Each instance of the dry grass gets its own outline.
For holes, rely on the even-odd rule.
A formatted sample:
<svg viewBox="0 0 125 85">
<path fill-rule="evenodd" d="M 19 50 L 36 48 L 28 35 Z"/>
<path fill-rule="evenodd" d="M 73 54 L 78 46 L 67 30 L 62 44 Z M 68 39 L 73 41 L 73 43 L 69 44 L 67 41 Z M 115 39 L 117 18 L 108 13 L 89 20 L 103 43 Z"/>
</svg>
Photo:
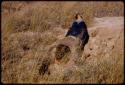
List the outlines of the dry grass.
<svg viewBox="0 0 125 85">
<path fill-rule="evenodd" d="M 72 23 L 74 15 L 76 12 L 80 12 L 83 16 L 83 18 L 89 28 L 90 27 L 92 26 L 94 17 L 115 16 L 123 16 L 124 12 L 124 6 L 123 2 L 68 2 L 51 2 L 51 3 L 46 1 L 44 2 L 10 2 L 12 3 L 6 1 L 2 2 L 1 32 L 2 34 L 2 61 L 1 59 L 2 69 L 2 77 L 1 81 L 4 83 L 123 83 L 124 76 L 123 75 L 123 53 L 121 53 L 119 48 L 122 48 L 121 42 L 123 41 L 122 37 L 119 38 L 115 45 L 115 46 L 114 50 L 110 51 L 112 52 L 109 59 L 105 59 L 105 55 L 102 50 L 106 47 L 102 47 L 101 53 L 97 56 L 92 56 L 99 61 L 95 63 L 89 63 L 82 60 L 77 61 L 78 65 L 78 69 L 76 70 L 66 69 L 65 71 L 65 67 L 61 66 L 54 66 L 50 67 L 51 71 L 52 69 L 53 74 L 46 73 L 44 76 L 40 75 L 39 73 L 42 62 L 45 58 L 47 59 L 51 57 L 52 56 L 51 54 L 47 52 L 49 48 L 48 47 L 58 40 L 57 35 L 58 34 L 54 28 L 56 27 L 60 30 L 68 29 Z M 99 34 L 93 34 L 93 37 L 97 37 L 95 36 Z M 57 27 L 62 26 L 59 28 Z M 64 61 L 66 61 L 65 58 Z M 62 33 L 64 32 L 59 32 Z M 60 34 L 63 35 L 65 34 Z M 121 47 L 118 46 L 120 45 Z"/>
</svg>

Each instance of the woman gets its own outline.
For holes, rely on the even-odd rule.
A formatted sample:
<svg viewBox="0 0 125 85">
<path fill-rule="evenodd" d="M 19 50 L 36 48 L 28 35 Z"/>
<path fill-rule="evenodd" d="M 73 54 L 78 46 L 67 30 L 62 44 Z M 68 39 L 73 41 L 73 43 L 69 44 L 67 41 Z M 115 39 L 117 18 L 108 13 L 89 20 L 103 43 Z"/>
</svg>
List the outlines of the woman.
<svg viewBox="0 0 125 85">
<path fill-rule="evenodd" d="M 75 20 L 70 28 L 67 33 L 66 36 L 73 36 L 78 37 L 82 40 L 82 44 L 81 49 L 83 50 L 85 45 L 88 41 L 89 39 L 89 35 L 87 29 L 87 27 L 85 23 L 82 18 L 83 17 L 79 15 L 81 14 L 77 13 L 75 17 Z"/>
</svg>

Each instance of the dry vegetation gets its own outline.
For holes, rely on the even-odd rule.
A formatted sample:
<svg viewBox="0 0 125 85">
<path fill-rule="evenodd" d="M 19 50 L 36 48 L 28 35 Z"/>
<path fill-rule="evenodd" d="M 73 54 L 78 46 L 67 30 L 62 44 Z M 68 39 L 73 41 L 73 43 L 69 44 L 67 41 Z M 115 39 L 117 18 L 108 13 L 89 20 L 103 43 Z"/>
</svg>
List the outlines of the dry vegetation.
<svg viewBox="0 0 125 85">
<path fill-rule="evenodd" d="M 91 2 L 93 1 L 85 2 L 53 2 L 46 2 L 48 1 L 40 2 L 24 2 L 26 1 L 21 2 L 17 1 L 15 2 L 4 1 L 2 4 L 1 20 L 2 46 L 1 66 L 2 68 L 1 72 L 2 76 L 1 81 L 4 83 L 123 83 L 124 76 L 123 63 L 124 63 L 123 58 L 123 30 L 123 24 L 118 27 L 118 30 L 110 29 L 112 30 L 103 30 L 108 28 L 106 27 L 105 23 L 103 27 L 96 26 L 98 23 L 94 21 L 96 17 L 100 18 L 105 17 L 120 17 L 124 15 L 124 6 L 123 2 Z M 49 62 L 51 58 L 53 59 L 51 52 L 47 52 L 52 44 L 64 37 L 65 34 L 72 23 L 75 12 L 80 12 L 83 16 L 83 18 L 90 30 L 89 33 L 91 35 L 90 40 L 85 49 L 82 56 L 76 63 L 78 67 L 76 70 L 68 69 L 64 66 L 56 65 L 50 66 L 49 70 L 45 73 L 42 69 L 46 70 L 49 66 L 42 67 L 41 65 L 45 63 L 45 65 L 53 65 L 54 61 Z M 116 38 L 114 34 L 115 32 L 120 37 Z M 61 61 L 64 64 L 63 62 L 67 61 L 66 57 L 65 59 Z M 103 19 L 101 20 L 96 20 L 103 23 Z M 119 20 L 123 20 L 123 16 L 122 18 L 118 18 Z M 113 28 L 117 28 L 117 24 L 116 27 L 110 27 Z M 98 29 L 91 29 L 93 27 Z M 118 32 L 120 28 L 120 33 Z M 43 72 L 43 76 L 41 72 Z M 122 23 L 122 21 L 119 22 Z M 100 29 L 101 28 L 101 32 Z"/>
</svg>

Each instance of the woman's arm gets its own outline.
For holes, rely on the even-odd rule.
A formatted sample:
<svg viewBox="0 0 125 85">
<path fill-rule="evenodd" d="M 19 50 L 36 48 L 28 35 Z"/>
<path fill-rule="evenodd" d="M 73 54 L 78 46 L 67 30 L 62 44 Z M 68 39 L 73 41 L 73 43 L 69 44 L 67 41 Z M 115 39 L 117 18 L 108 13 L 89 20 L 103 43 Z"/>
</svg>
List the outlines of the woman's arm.
<svg viewBox="0 0 125 85">
<path fill-rule="evenodd" d="M 65 37 L 68 37 L 66 36 L 70 35 L 71 31 L 71 28 L 70 28 L 67 33 Z"/>
<path fill-rule="evenodd" d="M 71 34 L 72 34 L 72 32 L 76 29 L 73 29 L 77 27 L 77 23 L 75 22 L 73 22 L 72 26 L 71 26 L 66 35 L 67 36 Z"/>
</svg>

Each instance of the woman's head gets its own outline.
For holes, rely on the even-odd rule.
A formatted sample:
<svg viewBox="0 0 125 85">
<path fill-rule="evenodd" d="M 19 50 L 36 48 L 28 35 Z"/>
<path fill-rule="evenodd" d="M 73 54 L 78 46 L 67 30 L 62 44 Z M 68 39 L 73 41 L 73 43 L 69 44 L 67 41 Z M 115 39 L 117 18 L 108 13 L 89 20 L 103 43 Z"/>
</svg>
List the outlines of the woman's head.
<svg viewBox="0 0 125 85">
<path fill-rule="evenodd" d="M 76 20 L 80 18 L 82 19 L 82 15 L 81 17 L 80 13 L 76 13 L 75 18 Z"/>
</svg>

